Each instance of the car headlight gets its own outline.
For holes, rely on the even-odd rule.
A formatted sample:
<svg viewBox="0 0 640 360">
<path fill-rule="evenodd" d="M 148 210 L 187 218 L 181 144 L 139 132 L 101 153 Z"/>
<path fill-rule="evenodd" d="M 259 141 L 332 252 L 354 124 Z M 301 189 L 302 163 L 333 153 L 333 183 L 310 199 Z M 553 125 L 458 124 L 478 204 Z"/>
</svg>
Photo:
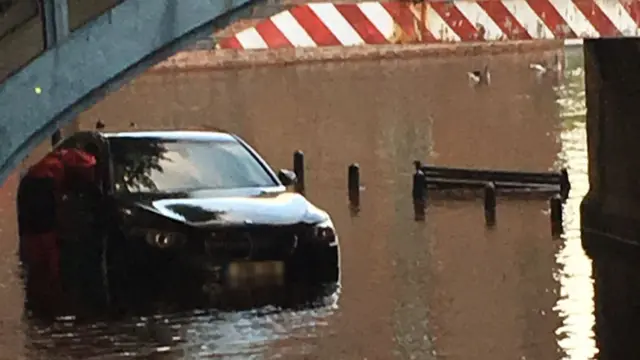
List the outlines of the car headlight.
<svg viewBox="0 0 640 360">
<path fill-rule="evenodd" d="M 131 231 L 131 235 L 138 236 L 142 236 L 148 245 L 161 249 L 165 249 L 177 247 L 183 245 L 186 239 L 184 235 L 180 233 L 176 232 L 166 231 L 151 229 L 135 229 Z"/>
<path fill-rule="evenodd" d="M 149 231 L 146 235 L 145 239 L 149 245 L 162 249 L 171 248 L 177 246 L 182 245 L 184 241 L 182 234 L 171 232 L 153 231 Z"/>
<path fill-rule="evenodd" d="M 313 240 L 318 241 L 329 243 L 334 243 L 337 239 L 335 228 L 330 218 L 324 221 L 313 226 L 312 236 Z"/>
</svg>

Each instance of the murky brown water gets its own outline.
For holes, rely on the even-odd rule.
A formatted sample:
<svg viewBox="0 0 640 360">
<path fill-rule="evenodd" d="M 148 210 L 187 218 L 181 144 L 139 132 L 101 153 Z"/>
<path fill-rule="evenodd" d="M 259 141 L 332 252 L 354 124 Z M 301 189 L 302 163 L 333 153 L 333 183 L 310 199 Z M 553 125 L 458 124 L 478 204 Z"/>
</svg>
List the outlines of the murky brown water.
<svg viewBox="0 0 640 360">
<path fill-rule="evenodd" d="M 83 115 L 83 126 L 90 127 L 99 118 L 110 128 L 124 128 L 132 121 L 145 128 L 178 127 L 203 124 L 219 126 L 237 132 L 258 149 L 274 167 L 290 167 L 293 150 L 304 149 L 307 160 L 307 186 L 309 198 L 332 213 L 342 241 L 343 280 L 340 294 L 323 298 L 319 305 L 289 311 L 270 306 L 254 310 L 177 312 L 163 311 L 161 315 L 109 322 L 79 323 L 72 319 L 61 319 L 52 325 L 22 319 L 22 291 L 15 273 L 16 236 L 13 192 L 15 180 L 10 180 L 1 193 L 0 230 L 6 240 L 0 243 L 0 358 L 113 358 L 194 359 L 199 358 L 316 359 L 592 359 L 595 352 L 591 264 L 580 247 L 578 205 L 587 188 L 583 93 L 581 65 L 569 66 L 562 86 L 554 86 L 552 79 L 538 80 L 528 64 L 554 55 L 550 52 L 486 57 L 371 61 L 260 68 L 226 71 L 145 75 Z M 447 165 L 540 170 L 568 166 L 573 188 L 565 213 L 566 233 L 562 242 L 551 240 L 546 200 L 498 200 L 498 227 L 486 231 L 480 201 L 435 201 L 429 205 L 426 223 L 414 222 L 411 200 L 411 163 L 414 158 Z M 346 204 L 346 170 L 351 161 L 360 163 L 364 188 L 361 214 L 352 218 Z M 493 84 L 485 88 L 470 88 L 466 73 L 481 67 L 489 62 Z M 579 56 L 568 58 L 573 63 L 581 64 Z"/>
</svg>

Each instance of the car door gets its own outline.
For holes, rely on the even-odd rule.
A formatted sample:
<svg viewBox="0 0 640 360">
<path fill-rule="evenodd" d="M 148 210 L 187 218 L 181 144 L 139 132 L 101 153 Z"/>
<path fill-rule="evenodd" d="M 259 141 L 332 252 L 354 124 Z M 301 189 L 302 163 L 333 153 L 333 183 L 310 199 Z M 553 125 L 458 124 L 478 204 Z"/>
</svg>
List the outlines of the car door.
<svg viewBox="0 0 640 360">
<path fill-rule="evenodd" d="M 104 163 L 103 156 L 101 154 L 104 148 L 104 143 L 101 137 L 93 133 L 78 133 L 61 143 L 60 149 L 75 149 L 90 153 L 96 157 L 96 165 L 94 174 L 94 182 L 91 189 L 68 187 L 61 189 L 58 221 L 60 236 L 63 239 L 71 241 L 81 241 L 86 238 L 94 236 L 94 232 L 99 230 L 99 216 L 100 204 L 103 193 L 104 182 L 102 169 Z"/>
</svg>

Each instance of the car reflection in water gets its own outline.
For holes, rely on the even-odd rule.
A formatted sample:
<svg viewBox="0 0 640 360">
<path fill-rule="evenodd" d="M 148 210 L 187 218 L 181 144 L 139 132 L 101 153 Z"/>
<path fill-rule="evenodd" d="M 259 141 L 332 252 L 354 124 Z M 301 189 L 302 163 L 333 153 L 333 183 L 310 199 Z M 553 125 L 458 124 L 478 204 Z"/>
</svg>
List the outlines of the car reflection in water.
<svg viewBox="0 0 640 360">
<path fill-rule="evenodd" d="M 295 174 L 283 169 L 277 175 L 252 148 L 235 135 L 220 132 L 178 131 L 135 132 L 116 133 L 80 132 L 64 140 L 40 166 L 39 178 L 53 178 L 44 186 L 29 172 L 21 183 L 18 198 L 21 234 L 21 254 L 28 278 L 37 276 L 37 268 L 43 274 L 50 274 L 56 255 L 32 256 L 41 243 L 55 248 L 48 254 L 60 254 L 60 294 L 72 293 L 93 299 L 104 299 L 93 305 L 144 304 L 160 294 L 181 293 L 216 294 L 223 288 L 241 288 L 253 283 L 281 285 L 296 283 L 337 283 L 340 276 L 338 238 L 330 216 L 301 195 L 287 191 L 286 187 L 295 183 Z M 92 175 L 76 179 L 79 172 L 63 161 L 63 170 L 53 165 L 56 159 L 70 158 L 72 152 L 80 153 L 73 159 L 86 159 L 83 163 Z M 28 225 L 43 222 L 50 225 L 50 231 L 32 231 Z M 51 189 L 46 205 L 41 201 L 43 189 Z M 48 279 L 47 290 L 57 281 Z M 37 219 L 29 219 L 28 214 L 37 214 Z M 40 189 L 37 199 L 34 191 Z M 52 211 L 43 211 L 48 205 Z"/>
<path fill-rule="evenodd" d="M 50 359 L 131 358 L 178 359 L 232 357 L 246 358 L 253 355 L 261 356 L 273 347 L 287 346 L 281 340 L 300 337 L 317 338 L 336 310 L 339 293 L 336 284 L 317 285 L 297 284 L 287 286 L 237 287 L 231 288 L 225 287 L 219 295 L 207 300 L 203 297 L 197 298 L 181 295 L 181 301 L 160 297 L 145 307 L 121 315 L 116 319 L 93 315 L 59 317 L 53 321 L 44 321 L 40 318 L 27 318 L 27 358 Z M 285 349 L 289 352 L 309 351 L 306 347 L 302 349 Z"/>
</svg>

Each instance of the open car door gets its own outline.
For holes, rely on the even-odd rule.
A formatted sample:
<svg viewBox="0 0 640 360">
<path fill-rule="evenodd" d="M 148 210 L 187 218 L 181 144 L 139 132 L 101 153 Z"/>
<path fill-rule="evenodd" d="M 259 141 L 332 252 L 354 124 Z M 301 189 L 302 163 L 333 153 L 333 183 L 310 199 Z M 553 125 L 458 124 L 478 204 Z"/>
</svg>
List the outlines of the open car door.
<svg viewBox="0 0 640 360">
<path fill-rule="evenodd" d="M 62 239 L 76 241 L 92 237 L 95 232 L 100 230 L 99 215 L 103 193 L 104 180 L 103 175 L 105 143 L 104 139 L 97 133 L 87 132 L 75 134 L 71 137 L 63 141 L 57 149 L 61 150 L 60 155 L 64 168 L 65 176 L 59 193 L 58 222 L 59 234 Z"/>
</svg>

